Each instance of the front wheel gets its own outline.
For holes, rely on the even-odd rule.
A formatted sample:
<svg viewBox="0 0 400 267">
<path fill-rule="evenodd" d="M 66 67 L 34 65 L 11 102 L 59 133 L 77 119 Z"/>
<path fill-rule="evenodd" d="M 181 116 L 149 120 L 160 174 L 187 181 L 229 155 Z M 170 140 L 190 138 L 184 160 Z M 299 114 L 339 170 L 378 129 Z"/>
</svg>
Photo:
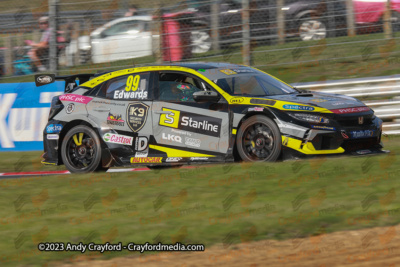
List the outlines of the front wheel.
<svg viewBox="0 0 400 267">
<path fill-rule="evenodd" d="M 63 140 L 61 148 L 61 153 L 62 159 L 67 169 L 72 173 L 88 173 L 96 171 L 105 171 L 106 169 L 102 168 L 101 161 L 101 145 L 99 137 L 93 129 L 84 125 L 80 125 L 75 127 L 68 131 Z"/>
<path fill-rule="evenodd" d="M 281 153 L 281 137 L 279 129 L 275 123 L 268 117 L 261 115 L 257 115 L 251 117 L 243 122 L 238 131 L 237 138 L 237 150 L 242 160 L 245 161 L 259 162 L 266 161 L 273 162 L 278 159 Z"/>
</svg>

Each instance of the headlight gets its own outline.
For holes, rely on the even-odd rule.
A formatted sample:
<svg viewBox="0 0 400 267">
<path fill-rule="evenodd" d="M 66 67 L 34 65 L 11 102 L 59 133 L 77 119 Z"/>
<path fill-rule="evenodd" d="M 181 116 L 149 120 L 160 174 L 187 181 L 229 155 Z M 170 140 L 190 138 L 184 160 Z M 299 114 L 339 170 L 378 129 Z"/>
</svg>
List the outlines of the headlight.
<svg viewBox="0 0 400 267">
<path fill-rule="evenodd" d="M 316 123 L 329 123 L 329 119 L 325 117 L 321 116 L 308 114 L 300 113 L 289 113 L 290 116 L 297 119 L 309 122 Z"/>
</svg>

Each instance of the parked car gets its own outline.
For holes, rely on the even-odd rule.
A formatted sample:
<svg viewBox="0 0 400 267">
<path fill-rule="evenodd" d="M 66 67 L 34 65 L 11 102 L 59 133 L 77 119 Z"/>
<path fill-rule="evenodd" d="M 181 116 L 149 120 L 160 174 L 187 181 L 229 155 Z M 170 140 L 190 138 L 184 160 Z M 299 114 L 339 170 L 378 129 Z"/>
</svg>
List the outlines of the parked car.
<svg viewBox="0 0 400 267">
<path fill-rule="evenodd" d="M 153 49 L 153 39 L 159 37 L 153 36 L 151 30 L 152 16 L 133 16 L 116 19 L 110 22 L 92 32 L 89 36 L 82 36 L 78 38 L 79 47 L 79 51 L 77 51 L 76 41 L 71 41 L 66 50 L 66 54 L 68 59 L 68 65 L 73 65 L 73 58 L 76 53 L 79 53 L 80 62 L 84 63 L 91 59 L 93 63 L 101 63 L 126 59 L 148 56 L 152 55 Z M 191 35 L 192 43 L 192 53 L 198 53 L 207 52 L 211 46 L 210 37 L 197 31 L 192 31 Z"/>
</svg>

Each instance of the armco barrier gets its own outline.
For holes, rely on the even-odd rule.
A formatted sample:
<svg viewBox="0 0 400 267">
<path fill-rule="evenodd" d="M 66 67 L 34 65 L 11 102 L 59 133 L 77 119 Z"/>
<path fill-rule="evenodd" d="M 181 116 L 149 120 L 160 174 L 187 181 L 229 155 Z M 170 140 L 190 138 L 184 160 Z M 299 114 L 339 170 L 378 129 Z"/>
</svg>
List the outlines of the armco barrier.
<svg viewBox="0 0 400 267">
<path fill-rule="evenodd" d="M 43 150 L 43 130 L 47 122 L 51 100 L 54 96 L 62 94 L 64 90 L 64 81 L 38 87 L 36 87 L 34 82 L 24 83 L 6 83 L 0 84 L 0 152 L 9 151 L 26 151 Z"/>
</svg>

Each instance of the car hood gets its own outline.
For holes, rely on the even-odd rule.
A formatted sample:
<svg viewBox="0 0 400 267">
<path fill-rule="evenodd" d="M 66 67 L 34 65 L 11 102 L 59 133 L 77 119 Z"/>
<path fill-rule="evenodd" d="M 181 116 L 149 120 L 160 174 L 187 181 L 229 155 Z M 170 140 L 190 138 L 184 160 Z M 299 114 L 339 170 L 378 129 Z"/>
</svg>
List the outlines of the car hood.
<svg viewBox="0 0 400 267">
<path fill-rule="evenodd" d="M 323 108 L 330 110 L 334 110 L 341 109 L 359 107 L 367 107 L 364 103 L 352 97 L 347 96 L 343 95 L 335 94 L 322 93 L 309 91 L 310 92 L 304 92 L 297 94 L 283 95 L 271 96 L 267 98 L 272 99 L 307 105 Z M 362 108 L 360 112 L 364 112 L 367 110 Z M 356 109 L 351 112 L 345 112 L 348 113 L 355 113 Z"/>
</svg>

